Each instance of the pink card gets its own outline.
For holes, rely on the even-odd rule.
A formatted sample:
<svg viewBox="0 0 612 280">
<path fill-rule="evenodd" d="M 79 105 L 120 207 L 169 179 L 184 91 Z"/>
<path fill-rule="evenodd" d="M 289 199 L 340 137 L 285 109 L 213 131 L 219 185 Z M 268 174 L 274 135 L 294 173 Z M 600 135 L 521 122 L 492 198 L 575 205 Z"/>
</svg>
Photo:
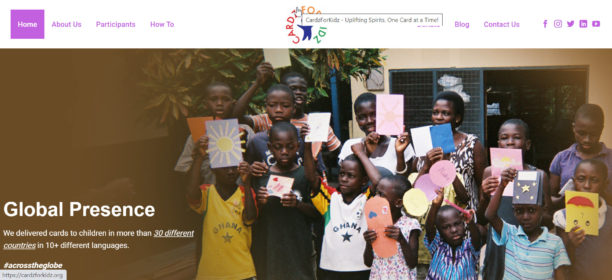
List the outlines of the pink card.
<svg viewBox="0 0 612 280">
<path fill-rule="evenodd" d="M 393 225 L 390 208 L 388 201 L 384 198 L 377 196 L 367 200 L 364 210 L 369 231 L 370 230 L 374 230 L 377 234 L 377 238 L 372 244 L 374 252 L 380 257 L 387 258 L 397 254 L 397 241 L 386 236 L 384 232 L 386 226 Z"/>
<path fill-rule="evenodd" d="M 294 181 L 294 178 L 279 176 L 275 175 L 271 175 L 267 184 L 266 188 L 270 196 L 276 196 L 280 198 L 285 194 L 290 192 L 292 190 L 292 186 Z"/>
<path fill-rule="evenodd" d="M 502 171 L 507 168 L 512 167 L 518 170 L 522 170 L 523 165 L 522 158 L 522 149 L 512 149 L 494 148 L 490 148 L 492 175 L 493 176 L 499 177 Z"/>
<path fill-rule="evenodd" d="M 404 118 L 404 101 L 403 95 L 395 94 L 381 94 L 376 96 L 376 132 L 383 135 L 399 135 L 403 132 L 404 124 L 403 126 Z"/>
<path fill-rule="evenodd" d="M 431 181 L 436 185 L 440 187 L 444 187 L 452 183 L 456 177 L 455 165 L 451 162 L 447 160 L 442 160 L 435 163 L 430 169 L 429 173 Z"/>
<path fill-rule="evenodd" d="M 490 148 L 491 164 L 491 171 L 493 176 L 500 178 L 501 172 L 505 169 L 512 167 L 518 170 L 523 170 L 522 153 L 521 149 Z M 503 196 L 513 196 L 513 187 L 514 183 L 510 182 L 504 190 Z"/>
<path fill-rule="evenodd" d="M 429 174 L 424 174 L 417 179 L 414 185 L 415 187 L 416 188 L 421 190 L 426 194 L 427 200 L 431 202 L 437 195 L 436 190 L 440 188 L 440 187 L 433 183 L 431 179 Z"/>
</svg>

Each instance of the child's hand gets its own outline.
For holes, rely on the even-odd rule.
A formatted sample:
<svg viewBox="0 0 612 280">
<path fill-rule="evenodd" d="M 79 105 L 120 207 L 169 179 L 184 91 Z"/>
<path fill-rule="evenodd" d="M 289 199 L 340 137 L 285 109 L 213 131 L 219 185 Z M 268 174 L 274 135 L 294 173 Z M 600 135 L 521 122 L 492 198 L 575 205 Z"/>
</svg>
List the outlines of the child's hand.
<svg viewBox="0 0 612 280">
<path fill-rule="evenodd" d="M 494 176 L 491 176 L 483 180 L 481 188 L 483 192 L 486 196 L 490 196 L 495 190 L 499 184 L 499 180 L 498 178 Z"/>
<path fill-rule="evenodd" d="M 574 226 L 568 233 L 568 236 L 575 249 L 577 247 L 585 240 L 586 236 L 585 231 L 578 226 Z"/>
<path fill-rule="evenodd" d="M 440 188 L 436 190 L 436 192 L 437 196 L 432 200 L 432 205 L 435 205 L 440 206 L 442 203 L 444 194 L 443 192 L 443 188 Z"/>
<path fill-rule="evenodd" d="M 408 132 L 404 132 L 398 136 L 398 138 L 395 143 L 395 148 L 397 153 L 403 153 L 407 147 L 410 143 L 410 136 Z"/>
<path fill-rule="evenodd" d="M 364 154 L 366 151 L 365 152 L 365 147 L 363 142 L 359 142 L 352 145 L 351 144 L 351 149 L 353 153 L 353 154 L 358 155 Z"/>
<path fill-rule="evenodd" d="M 272 66 L 269 62 L 263 62 L 257 66 L 256 73 L 256 82 L 258 85 L 262 85 L 270 78 L 274 76 L 274 70 Z"/>
<path fill-rule="evenodd" d="M 375 150 L 377 146 L 380 139 L 380 135 L 379 134 L 375 132 L 372 132 L 366 136 L 365 142 L 366 146 L 366 150 L 368 154 L 372 154 Z"/>
<path fill-rule="evenodd" d="M 443 159 L 444 155 L 442 148 L 438 147 L 437 147 L 430 150 L 426 153 L 426 156 L 425 165 L 429 168 L 435 163 L 438 161 Z"/>
<path fill-rule="evenodd" d="M 466 210 L 468 214 L 466 215 L 462 214 L 464 217 L 465 222 L 469 224 L 470 222 L 474 221 L 475 213 L 476 212 L 472 209 L 466 209 Z"/>
<path fill-rule="evenodd" d="M 392 225 L 385 227 L 385 235 L 388 237 L 398 241 L 399 242 L 402 236 L 401 232 L 399 228 L 393 225 Z"/>
<path fill-rule="evenodd" d="M 512 168 L 508 168 L 501 172 L 501 180 L 500 187 L 501 185 L 504 189 L 506 187 L 508 183 L 514 180 L 518 173 L 516 169 Z"/>
<path fill-rule="evenodd" d="M 308 124 L 304 123 L 306 124 L 303 124 L 300 131 L 300 135 L 302 139 L 303 141 L 308 134 L 309 134 L 310 130 Z"/>
<path fill-rule="evenodd" d="M 281 201 L 282 206 L 287 207 L 296 207 L 298 203 L 297 196 L 292 192 L 290 192 L 282 195 L 280 202 Z"/>
<path fill-rule="evenodd" d="M 251 174 L 252 175 L 256 177 L 260 177 L 268 172 L 269 167 L 263 162 L 253 162 L 253 163 L 250 168 Z"/>
<path fill-rule="evenodd" d="M 269 197 L 268 192 L 266 187 L 260 187 L 256 194 L 256 198 L 259 205 L 264 205 L 267 203 L 268 195 Z"/>
<path fill-rule="evenodd" d="M 208 144 L 209 140 L 207 136 L 203 135 L 194 145 L 194 147 L 192 150 L 192 158 L 194 159 L 205 158 L 207 154 Z"/>
<path fill-rule="evenodd" d="M 371 244 L 376 240 L 377 236 L 376 232 L 372 230 L 366 230 L 363 235 L 365 240 L 368 244 Z"/>
<path fill-rule="evenodd" d="M 241 161 L 238 166 L 238 170 L 241 176 L 245 176 L 250 174 L 251 170 L 250 169 L 250 165 L 245 161 Z"/>
</svg>

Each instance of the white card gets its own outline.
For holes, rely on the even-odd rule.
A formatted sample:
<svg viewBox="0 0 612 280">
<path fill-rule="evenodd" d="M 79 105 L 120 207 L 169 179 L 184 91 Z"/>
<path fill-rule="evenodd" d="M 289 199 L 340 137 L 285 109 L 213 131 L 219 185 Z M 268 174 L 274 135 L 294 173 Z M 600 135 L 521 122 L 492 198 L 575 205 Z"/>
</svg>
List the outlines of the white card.
<svg viewBox="0 0 612 280">
<path fill-rule="evenodd" d="M 415 128 L 410 129 L 410 134 L 412 138 L 412 144 L 414 148 L 416 156 L 419 157 L 425 156 L 427 152 L 433 148 L 431 138 L 430 126 L 425 126 L 421 127 Z"/>
<path fill-rule="evenodd" d="M 292 190 L 292 186 L 294 181 L 294 178 L 280 176 L 274 175 L 270 175 L 270 177 L 266 187 L 267 191 L 270 196 L 276 196 L 280 198 L 285 194 L 290 192 Z"/>
<path fill-rule="evenodd" d="M 264 56 L 264 60 L 272 65 L 273 68 L 281 68 L 291 66 L 290 56 L 289 49 L 264 49 L 263 52 Z"/>
<path fill-rule="evenodd" d="M 305 142 L 326 142 L 328 137 L 329 130 L 329 126 L 331 115 L 331 113 L 309 113 L 308 116 L 308 124 L 310 132 L 305 138 Z"/>
</svg>

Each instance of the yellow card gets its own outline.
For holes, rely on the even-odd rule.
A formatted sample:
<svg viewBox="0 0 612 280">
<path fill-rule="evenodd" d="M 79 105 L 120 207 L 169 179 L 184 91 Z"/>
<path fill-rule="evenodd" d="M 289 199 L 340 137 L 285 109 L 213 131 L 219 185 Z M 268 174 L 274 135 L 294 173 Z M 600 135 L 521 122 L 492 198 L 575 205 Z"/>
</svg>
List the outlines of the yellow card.
<svg viewBox="0 0 612 280">
<path fill-rule="evenodd" d="M 566 225 L 565 229 L 568 233 L 574 226 L 578 226 L 582 229 L 584 229 L 587 235 L 591 235 L 598 236 L 599 226 L 598 214 L 599 200 L 598 194 L 594 193 L 571 191 L 566 191 L 565 195 L 566 213 Z"/>
</svg>

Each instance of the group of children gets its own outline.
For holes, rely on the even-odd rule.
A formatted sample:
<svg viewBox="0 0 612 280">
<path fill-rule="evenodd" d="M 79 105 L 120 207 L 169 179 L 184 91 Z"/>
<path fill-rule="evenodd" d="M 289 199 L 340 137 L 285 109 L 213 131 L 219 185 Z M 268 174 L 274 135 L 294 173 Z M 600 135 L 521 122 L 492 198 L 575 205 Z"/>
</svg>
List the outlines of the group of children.
<svg viewBox="0 0 612 280">
<path fill-rule="evenodd" d="M 265 103 L 266 115 L 243 116 L 256 89 L 273 76 L 273 68 L 266 62 L 257 67 L 257 80 L 237 102 L 227 84 L 213 83 L 206 88 L 206 106 L 215 118 L 238 118 L 247 144 L 243 162 L 238 167 L 210 168 L 207 155 L 208 139 L 205 135 L 193 144 L 189 138 L 179 164 L 188 175 L 187 198 L 191 207 L 203 216 L 202 250 L 196 279 L 416 279 L 420 245 L 426 247 L 431 255 L 430 266 L 420 273 L 430 279 L 503 279 L 603 279 L 612 275 L 612 267 L 606 263 L 612 258 L 612 223 L 606 200 L 610 186 L 608 175 L 611 165 L 604 159 L 612 154 L 598 141 L 604 124 L 600 107 L 588 104 L 577 111 L 574 132 L 582 124 L 588 132 L 577 132 L 577 142 L 573 156 L 581 159 L 572 166 L 565 164 L 568 160 L 555 158 L 549 180 L 546 172 L 524 163 L 523 170 L 538 170 L 542 179 L 542 204 L 512 204 L 512 198 L 502 196 L 504 188 L 516 178 L 517 170 L 510 168 L 503 170 L 500 178 L 491 176 L 491 167 L 485 169 L 477 200 L 479 206 L 467 211 L 447 204 L 449 199 L 461 205 L 470 205 L 471 193 L 466 190 L 463 176 L 458 175 L 452 184 L 438 190 L 424 218 L 408 215 L 402 199 L 417 178 L 427 173 L 433 163 L 450 157 L 436 148 L 431 151 L 417 170 L 408 132 L 393 138 L 375 133 L 376 97 L 370 93 L 362 94 L 354 104 L 356 120 L 367 135 L 363 140 L 345 142 L 339 156 L 338 185 L 332 188 L 327 182 L 320 144 L 303 140 L 310 132 L 305 111 L 307 82 L 302 75 L 293 72 L 282 77 L 281 83 L 268 88 Z M 585 235 L 579 227 L 566 226 L 562 198 L 550 181 L 564 179 L 570 168 L 576 191 L 599 193 L 601 198 L 599 208 L 600 236 Z M 510 119 L 499 128 L 498 147 L 530 150 L 529 128 L 522 120 Z M 378 233 L 368 228 L 364 206 L 375 195 L 388 201 L 393 224 Z M 266 187 L 272 176 L 292 177 L 292 190 L 280 197 L 270 195 Z M 397 241 L 397 254 L 388 258 L 379 257 L 371 244 L 383 235 Z M 342 146 L 330 127 L 327 142 L 322 144 L 332 153 Z M 322 222 L 323 230 L 322 243 L 319 247 L 313 240 L 313 226 Z M 481 249 L 486 243 L 484 265 L 479 264 Z M 586 138 L 581 145 L 579 134 Z M 554 224 L 557 235 L 550 232 Z M 565 227 L 573 227 L 567 234 Z"/>
</svg>

